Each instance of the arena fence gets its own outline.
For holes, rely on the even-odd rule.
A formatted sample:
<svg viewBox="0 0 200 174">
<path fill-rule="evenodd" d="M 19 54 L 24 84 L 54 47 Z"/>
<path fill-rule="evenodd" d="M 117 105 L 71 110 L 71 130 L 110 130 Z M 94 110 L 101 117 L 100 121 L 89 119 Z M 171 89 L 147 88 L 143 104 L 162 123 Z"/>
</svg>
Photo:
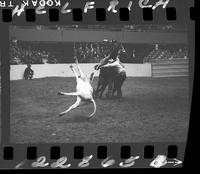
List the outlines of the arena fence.
<svg viewBox="0 0 200 174">
<path fill-rule="evenodd" d="M 157 60 L 151 63 L 139 64 L 124 64 L 126 68 L 127 76 L 130 77 L 173 77 L 184 76 L 188 76 L 189 72 L 189 60 L 187 59 L 178 59 L 174 60 Z M 55 77 L 72 77 L 74 76 L 72 72 L 69 68 L 70 64 L 35 64 L 31 66 L 34 71 L 34 78 Z M 23 79 L 23 76 L 26 65 L 11 65 L 10 72 L 10 80 L 19 80 Z M 95 64 L 91 63 L 83 63 L 85 64 L 80 64 L 81 68 L 88 77 L 90 73 L 93 72 Z M 99 71 L 95 71 L 95 76 L 99 75 Z"/>
<path fill-rule="evenodd" d="M 35 64 L 31 66 L 34 71 L 34 78 L 54 77 L 72 77 L 74 76 L 70 68 L 69 69 L 70 64 Z M 126 68 L 127 76 L 130 77 L 151 77 L 152 74 L 151 69 L 151 64 L 149 63 L 145 64 L 124 64 Z M 10 80 L 18 80 L 23 79 L 23 76 L 26 65 L 11 65 L 10 70 Z M 86 64 L 80 64 L 80 66 L 84 73 L 85 73 L 88 77 L 92 71 L 93 73 L 94 67 L 97 64 L 89 63 L 90 64 L 84 63 Z M 95 71 L 95 76 L 98 76 L 100 72 L 96 71 Z"/>
<path fill-rule="evenodd" d="M 156 60 L 155 62 L 152 62 L 152 77 L 173 77 L 184 76 L 188 76 L 189 74 L 189 60 L 187 59 L 176 59 L 174 60 L 159 60 L 161 61 Z"/>
</svg>

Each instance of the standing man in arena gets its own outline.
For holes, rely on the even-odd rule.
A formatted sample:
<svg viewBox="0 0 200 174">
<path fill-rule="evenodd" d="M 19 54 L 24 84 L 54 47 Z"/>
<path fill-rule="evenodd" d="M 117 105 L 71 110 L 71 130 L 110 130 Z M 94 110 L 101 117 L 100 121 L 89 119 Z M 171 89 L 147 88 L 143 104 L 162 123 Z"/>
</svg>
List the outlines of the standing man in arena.
<svg viewBox="0 0 200 174">
<path fill-rule="evenodd" d="M 33 77 L 34 72 L 31 68 L 31 64 L 27 64 L 27 67 L 24 72 L 24 79 L 27 80 L 31 80 Z"/>
</svg>

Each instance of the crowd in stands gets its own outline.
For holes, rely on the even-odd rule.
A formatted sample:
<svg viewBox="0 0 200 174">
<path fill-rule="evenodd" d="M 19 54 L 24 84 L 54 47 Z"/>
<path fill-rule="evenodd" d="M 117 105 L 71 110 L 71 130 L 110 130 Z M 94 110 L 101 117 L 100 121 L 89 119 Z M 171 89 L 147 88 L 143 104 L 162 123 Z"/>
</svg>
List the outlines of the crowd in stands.
<svg viewBox="0 0 200 174">
<path fill-rule="evenodd" d="M 186 48 L 185 46 L 183 51 L 180 47 L 178 50 L 171 51 L 168 49 L 163 49 L 162 47 L 162 49 L 158 47 L 158 44 L 156 44 L 154 49 L 144 58 L 143 63 L 148 62 L 150 62 L 156 60 L 165 60 L 182 59 L 187 59 L 188 57 L 188 53 L 187 46 Z"/>
<path fill-rule="evenodd" d="M 74 55 L 78 59 L 80 63 L 96 63 L 100 61 L 100 60 L 108 55 L 109 55 L 109 49 L 110 49 L 108 45 L 103 44 L 99 43 L 74 43 L 74 49 L 73 47 Z"/>
<path fill-rule="evenodd" d="M 10 64 L 27 64 L 31 63 L 35 64 L 50 63 L 56 63 L 56 59 L 49 51 L 37 49 L 34 49 L 29 46 L 28 48 L 23 47 L 15 41 L 11 41 L 9 47 Z"/>
<path fill-rule="evenodd" d="M 109 45 L 101 43 L 63 43 L 59 45 L 58 43 L 52 43 L 51 47 L 50 47 L 43 43 L 43 46 L 37 43 L 32 44 L 28 42 L 25 43 L 14 40 L 10 41 L 10 52 L 9 50 L 10 58 L 10 64 L 40 64 L 51 63 L 49 64 L 56 63 L 74 63 L 74 56 L 78 59 L 80 63 L 97 63 L 103 58 L 110 54 L 110 50 Z M 188 51 L 186 46 L 179 48 L 171 49 L 167 46 L 161 47 L 158 44 L 154 45 L 147 44 L 145 45 L 122 44 L 124 49 L 120 55 L 119 54 L 120 60 L 124 63 L 143 63 L 150 62 L 154 60 L 160 60 L 183 59 L 188 59 Z"/>
</svg>

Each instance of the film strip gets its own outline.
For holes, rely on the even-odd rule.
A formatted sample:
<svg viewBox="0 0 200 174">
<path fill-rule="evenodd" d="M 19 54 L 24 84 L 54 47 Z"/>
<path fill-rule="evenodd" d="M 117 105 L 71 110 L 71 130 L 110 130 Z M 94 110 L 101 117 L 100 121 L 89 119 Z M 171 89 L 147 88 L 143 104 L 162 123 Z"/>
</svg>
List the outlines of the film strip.
<svg viewBox="0 0 200 174">
<path fill-rule="evenodd" d="M 1 48 L 0 52 L 1 60 L 1 129 L 0 158 L 0 169 L 90 169 L 109 168 L 113 169 L 126 168 L 132 169 L 137 168 L 183 168 L 189 126 L 190 106 L 192 99 L 195 53 L 194 55 L 195 39 L 194 29 L 197 11 L 193 1 L 165 0 L 108 0 L 81 1 L 75 0 L 71 1 L 51 0 L 25 0 L 17 2 L 11 0 L 7 1 L 0 1 Z M 113 42 L 120 43 L 120 51 L 128 57 L 134 57 L 136 62 L 124 62 L 126 70 L 126 81 L 122 87 L 123 99 L 96 99 L 98 120 L 96 117 L 89 120 L 83 116 L 87 107 L 79 112 L 75 112 L 71 119 L 66 117 L 62 120 L 47 115 L 59 115 L 54 107 L 58 107 L 59 110 L 64 109 L 60 106 L 69 100 L 52 97 L 55 92 L 64 95 L 58 90 L 66 88 L 71 90 L 75 88 L 70 72 L 64 69 L 73 64 L 78 60 L 84 73 L 91 71 L 94 66 L 94 62 L 80 62 L 78 50 L 86 50 L 94 57 L 94 50 L 111 49 Z M 33 81 L 26 81 L 21 76 L 26 64 L 31 64 L 34 70 Z M 167 57 L 163 62 L 145 61 L 148 57 Z M 50 63 L 50 54 L 59 62 Z M 61 60 L 59 56 L 63 57 L 68 56 L 70 60 Z M 69 87 L 63 84 L 64 80 L 69 80 Z M 42 62 L 37 62 L 36 58 L 43 56 Z M 141 54 L 146 48 L 148 56 Z M 174 105 L 178 108 L 182 107 L 184 111 L 175 109 Z M 135 89 L 128 87 L 136 83 Z M 133 93 L 129 91 L 134 91 L 134 99 L 130 99 Z M 187 55 L 182 49 L 187 47 Z M 128 51 L 131 44 L 134 49 Z M 152 102 L 150 108 L 145 106 Z M 151 51 L 151 44 L 155 46 Z M 56 54 L 50 52 L 55 49 Z M 166 106 L 158 104 L 164 102 Z M 133 113 L 132 107 L 137 111 Z M 142 56 L 146 57 L 141 62 Z M 178 102 L 173 102 L 176 97 Z M 174 50 L 176 46 L 180 50 Z M 136 108 L 132 103 L 136 102 Z M 45 52 L 49 55 L 45 57 Z M 59 50 L 63 54 L 58 54 Z M 95 74 L 95 78 L 100 77 Z M 74 57 L 71 61 L 70 56 Z M 174 60 L 177 55 L 178 59 Z"/>
<path fill-rule="evenodd" d="M 117 144 L 109 146 L 107 145 L 97 145 L 96 144 L 89 147 L 80 145 L 76 146 L 62 145 L 32 146 L 23 146 L 23 148 L 18 145 L 13 147 L 11 146 L 2 147 L 3 151 L 1 153 L 3 159 L 1 159 L 1 164 L 8 168 L 20 169 L 33 168 L 58 168 L 62 169 L 67 168 L 99 168 L 140 168 L 146 165 L 146 168 L 150 168 L 154 167 L 157 168 L 165 166 L 165 167 L 169 168 L 181 165 L 184 162 L 176 158 L 183 158 L 182 154 L 184 148 L 182 144 L 174 145 L 169 145 L 163 144 L 163 148 L 160 148 L 158 144 L 150 145 L 146 145 L 144 144 L 142 148 L 141 145 L 135 144 L 134 145 L 130 144 L 121 145 Z M 141 156 L 136 154 L 144 154 Z"/>
<path fill-rule="evenodd" d="M 42 0 L 40 1 L 22 1 L 20 5 L 20 3 L 15 4 L 11 1 L 6 2 L 6 1 L 1 2 L 2 12 L 1 17 L 3 22 L 15 22 L 15 16 L 23 16 L 23 20 L 27 22 L 38 22 L 41 20 L 37 19 L 41 15 L 45 15 L 45 19 L 51 22 L 59 22 L 65 18 L 68 14 L 73 22 L 81 22 L 87 19 L 86 15 L 90 12 L 94 14 L 93 19 L 90 20 L 105 22 L 108 16 L 113 13 L 116 14 L 116 19 L 124 22 L 133 20 L 133 14 L 137 17 L 137 14 L 134 14 L 135 9 L 140 10 L 140 20 L 149 21 L 156 20 L 158 19 L 156 10 L 162 9 L 162 13 L 159 14 L 161 20 L 170 21 L 181 20 L 182 17 L 179 12 L 185 8 L 185 19 L 190 20 L 195 20 L 195 9 L 192 3 L 186 1 L 185 7 L 181 7 L 179 3 L 177 4 L 173 2 L 168 1 L 153 1 L 151 2 L 142 0 L 138 2 L 132 1 L 112 1 L 103 3 L 92 1 L 84 1 L 78 4 L 80 6 L 79 9 L 76 5 L 76 2 L 67 2 L 63 3 L 60 1 L 55 1 L 51 0 L 47 1 Z M 53 8 L 54 6 L 58 8 Z"/>
<path fill-rule="evenodd" d="M 166 7 L 164 10 L 166 14 L 165 15 L 166 20 L 171 21 L 177 20 L 176 19 L 176 8 L 172 7 Z M 36 16 L 37 12 L 33 9 L 26 9 L 25 12 L 25 18 L 26 22 L 37 22 L 36 20 Z M 82 9 L 78 8 L 74 8 L 73 10 L 72 8 L 72 17 L 73 21 L 77 22 L 81 22 L 83 19 L 83 13 Z M 145 8 L 143 8 L 142 13 L 144 22 L 145 21 L 150 21 L 154 20 L 153 17 L 153 9 L 149 7 Z M 50 22 L 58 22 L 59 20 L 59 14 L 60 14 L 58 9 L 49 9 L 48 12 L 48 18 Z M 129 15 L 130 11 L 129 8 L 119 8 L 119 16 L 120 21 L 129 21 L 130 19 Z M 95 11 L 96 17 L 96 21 L 105 21 L 106 19 L 106 9 L 104 8 L 96 8 L 96 13 Z M 5 22 L 12 22 L 12 10 L 10 9 L 3 9 L 2 12 L 2 21 Z M 195 19 L 194 12 L 194 7 L 190 7 L 189 11 L 188 9 L 189 17 L 192 21 L 193 20 Z"/>
</svg>

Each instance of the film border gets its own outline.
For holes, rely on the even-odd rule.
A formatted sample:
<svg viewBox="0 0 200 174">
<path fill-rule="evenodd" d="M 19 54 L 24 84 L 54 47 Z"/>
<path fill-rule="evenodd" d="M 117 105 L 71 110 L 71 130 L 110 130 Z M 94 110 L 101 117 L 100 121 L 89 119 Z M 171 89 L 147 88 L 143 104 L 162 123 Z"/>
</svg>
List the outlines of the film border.
<svg viewBox="0 0 200 174">
<path fill-rule="evenodd" d="M 190 51 L 189 53 L 190 57 L 194 57 L 194 28 L 195 10 L 193 2 L 188 2 L 188 0 L 186 4 L 179 4 L 177 0 L 170 5 L 165 9 L 159 9 L 154 11 L 150 8 L 146 8 L 142 9 L 138 7 L 134 7 L 134 11 L 129 11 L 127 12 L 127 8 L 122 7 L 120 11 L 121 11 L 126 14 L 125 20 L 120 20 L 120 13 L 119 11 L 119 16 L 111 13 L 106 12 L 106 20 L 100 21 L 104 23 L 105 25 L 110 23 L 115 24 L 120 24 L 124 23 L 128 24 L 133 23 L 158 23 L 156 24 L 165 23 L 186 23 L 189 27 L 188 35 Z M 9 117 L 9 104 L 10 102 L 8 98 L 10 92 L 6 89 L 9 89 L 9 62 L 2 59 L 2 66 L 1 70 L 2 76 L 2 122 L 3 122 L 2 127 L 1 155 L 1 157 L 6 157 L 2 154 L 4 154 L 4 150 L 8 147 L 13 147 L 14 157 L 16 157 L 15 153 L 19 154 L 23 153 L 23 157 L 27 157 L 27 147 L 31 146 L 32 147 L 38 149 L 48 146 L 45 152 L 49 157 L 50 147 L 59 147 L 62 149 L 66 148 L 66 144 L 61 144 L 60 146 L 57 144 L 50 145 L 48 144 L 43 147 L 43 145 L 28 145 L 10 144 L 9 136 L 10 134 L 9 126 L 10 128 Z M 68 17 L 60 15 L 58 20 L 51 17 L 53 15 L 59 12 L 55 9 L 49 9 L 49 13 L 43 16 L 39 16 L 35 14 L 33 9 L 27 9 L 26 14 L 32 13 L 31 16 L 35 16 L 35 21 L 32 19 L 27 19 L 31 21 L 26 23 L 26 25 L 32 25 L 41 24 L 50 25 L 53 20 L 55 23 L 61 25 L 65 23 L 67 18 L 70 24 L 80 24 L 80 22 L 86 24 L 95 24 L 98 22 L 94 16 L 99 16 L 97 15 L 94 9 L 87 13 L 91 15 L 82 15 L 82 20 L 79 19 L 79 14 L 76 18 L 75 15 L 69 15 Z M 4 21 L 4 13 L 11 13 L 6 10 L 8 9 L 3 9 L 2 14 L 2 21 L 0 21 L 1 29 L 4 37 L 1 42 L 2 54 L 1 58 L 8 57 L 8 45 L 4 43 L 8 37 L 8 25 L 23 25 L 28 17 L 23 14 L 19 17 L 12 18 L 12 21 Z M 192 96 L 193 83 L 194 65 L 194 60 L 190 59 L 190 96 Z M 174 145 L 178 145 L 178 151 L 182 151 L 184 154 L 183 149 L 185 148 L 183 144 L 175 143 L 163 143 L 166 147 L 164 151 L 166 150 L 168 146 Z M 98 6 L 97 13 L 99 9 L 100 13 L 101 13 L 106 11 L 103 3 Z M 117 151 L 119 158 L 119 148 L 125 144 L 117 145 L 112 143 L 106 148 L 109 148 L 114 145 L 119 147 L 117 149 L 113 148 Z M 73 13 L 80 14 L 82 11 L 80 8 L 73 8 Z M 97 149 L 93 145 L 89 147 L 92 148 L 96 154 Z M 17 165 L 12 165 L 15 160 L 8 165 L 8 167 L 12 167 Z M 7 162 L 1 158 L 0 161 L 4 161 L 1 163 L 7 165 Z M 145 145 L 141 143 L 143 148 L 142 147 L 139 151 L 143 154 L 140 150 L 144 150 Z M 153 148 L 158 147 L 157 143 L 153 144 Z M 71 145 L 70 143 L 70 148 L 77 146 L 77 144 Z M 88 147 L 87 144 L 83 144 L 84 149 Z M 135 143 L 129 145 L 130 148 L 136 144 Z M 71 158 L 75 155 L 71 153 Z M 13 151 L 9 149 L 9 153 Z M 91 20 L 90 16 L 94 17 Z M 37 153 L 36 152 L 37 156 L 41 153 Z M 113 165 L 114 168 L 118 166 Z M 168 15 L 172 13 L 174 15 Z M 190 98 L 190 104 L 192 99 Z M 163 20 L 163 15 L 164 17 L 165 20 Z M 151 16 L 149 20 L 149 15 Z M 141 145 L 136 145 L 138 147 Z M 35 150 L 38 152 L 39 150 Z M 84 155 L 80 156 L 83 157 Z"/>
</svg>

